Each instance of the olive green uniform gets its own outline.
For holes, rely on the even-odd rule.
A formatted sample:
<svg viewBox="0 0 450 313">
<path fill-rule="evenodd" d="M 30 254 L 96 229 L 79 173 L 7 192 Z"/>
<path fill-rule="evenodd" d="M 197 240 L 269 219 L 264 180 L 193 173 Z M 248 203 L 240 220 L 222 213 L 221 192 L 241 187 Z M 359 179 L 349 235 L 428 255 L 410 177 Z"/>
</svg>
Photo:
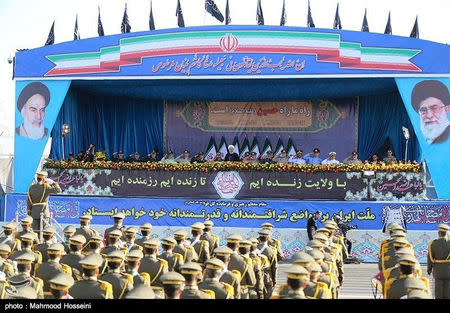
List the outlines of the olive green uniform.
<svg viewBox="0 0 450 313">
<path fill-rule="evenodd" d="M 432 271 L 435 282 L 435 299 L 450 299 L 450 239 L 447 237 L 443 237 L 434 240 L 429 243 L 429 246 L 427 260 L 427 270 L 430 274 Z"/>
</svg>

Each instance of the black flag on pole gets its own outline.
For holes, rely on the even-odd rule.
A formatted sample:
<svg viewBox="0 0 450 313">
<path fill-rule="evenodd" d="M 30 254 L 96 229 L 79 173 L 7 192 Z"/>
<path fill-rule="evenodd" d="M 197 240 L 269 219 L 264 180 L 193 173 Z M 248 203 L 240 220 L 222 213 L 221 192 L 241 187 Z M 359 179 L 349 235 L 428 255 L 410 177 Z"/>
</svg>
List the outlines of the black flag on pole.
<svg viewBox="0 0 450 313">
<path fill-rule="evenodd" d="M 311 12 L 310 4 L 309 0 L 308 1 L 308 12 L 307 23 L 307 27 L 313 27 L 314 29 L 315 25 L 316 24 L 314 24 Z"/>
<path fill-rule="evenodd" d="M 364 15 L 363 22 L 362 26 L 361 31 L 365 32 L 369 32 L 369 28 L 367 18 L 367 9 L 365 9 L 365 13 Z"/>
<path fill-rule="evenodd" d="M 340 21 L 339 10 L 339 2 L 337 5 L 334 21 L 333 25 L 333 29 L 342 29 L 341 20 Z"/>
<path fill-rule="evenodd" d="M 385 29 L 384 34 L 392 34 L 391 19 L 390 14 L 390 10 L 389 13 L 387 23 Z"/>
<path fill-rule="evenodd" d="M 229 0 L 226 1 L 225 19 L 225 24 L 227 25 L 231 23 L 230 11 L 229 6 Z"/>
<path fill-rule="evenodd" d="M 127 12 L 127 4 L 125 4 L 125 8 L 123 17 L 121 25 L 121 32 L 124 33 L 129 33 L 131 31 L 131 27 L 129 23 Z"/>
<path fill-rule="evenodd" d="M 224 20 L 224 17 L 215 3 L 214 0 L 205 0 L 205 7 L 206 11 L 212 15 L 214 17 L 221 22 L 225 21 Z"/>
<path fill-rule="evenodd" d="M 419 31 L 418 20 L 418 16 L 416 16 L 416 18 L 413 28 L 409 37 L 415 38 L 419 39 Z"/>
<path fill-rule="evenodd" d="M 101 20 L 100 11 L 100 7 L 98 7 L 98 35 L 100 36 L 104 36 L 104 31 L 103 26 Z"/>
<path fill-rule="evenodd" d="M 150 11 L 149 22 L 149 29 L 151 30 L 155 30 L 155 26 L 154 21 L 152 9 L 152 1 L 151 3 Z"/>
<path fill-rule="evenodd" d="M 78 28 L 78 18 L 76 14 L 76 18 L 74 32 L 74 40 L 79 40 L 80 38 L 80 34 Z"/>
<path fill-rule="evenodd" d="M 283 0 L 282 13 L 281 15 L 280 26 L 284 26 L 286 24 L 287 18 L 285 8 L 285 0 Z"/>
<path fill-rule="evenodd" d="M 52 25 L 47 39 L 45 45 L 50 45 L 54 44 L 55 37 L 54 34 L 54 30 L 55 20 Z"/>
<path fill-rule="evenodd" d="M 260 25 L 264 25 L 264 20 L 262 8 L 261 4 L 261 0 L 258 0 L 257 7 L 257 24 Z"/>
<path fill-rule="evenodd" d="M 185 27 L 183 15 L 181 6 L 180 1 L 181 0 L 178 0 L 176 12 L 176 16 L 178 17 L 178 26 L 181 27 Z"/>
</svg>

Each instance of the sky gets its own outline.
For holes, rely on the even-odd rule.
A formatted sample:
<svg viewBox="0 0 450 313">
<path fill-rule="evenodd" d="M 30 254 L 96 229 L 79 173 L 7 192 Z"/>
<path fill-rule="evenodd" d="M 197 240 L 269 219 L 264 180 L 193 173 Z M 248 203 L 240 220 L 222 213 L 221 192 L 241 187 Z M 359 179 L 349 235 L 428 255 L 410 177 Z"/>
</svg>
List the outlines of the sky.
<svg viewBox="0 0 450 313">
<path fill-rule="evenodd" d="M 127 2 L 128 14 L 132 32 L 148 30 L 148 18 L 152 1 L 156 29 L 178 28 L 175 14 L 178 0 L 5 0 L 0 0 L 0 134 L 2 129 L 6 129 L 2 136 L 14 135 L 14 100 L 15 86 L 12 78 L 12 65 L 6 60 L 14 55 L 16 49 L 35 48 L 43 46 L 47 38 L 51 25 L 55 20 L 55 43 L 72 41 L 76 14 L 78 16 L 78 22 L 81 38 L 98 37 L 97 30 L 98 6 L 100 9 L 105 35 L 119 34 L 125 5 Z M 311 10 L 316 28 L 332 28 L 337 4 L 339 2 L 339 12 L 343 29 L 360 31 L 366 7 L 370 32 L 383 33 L 389 12 L 391 12 L 392 35 L 409 36 L 417 14 L 418 15 L 420 38 L 441 43 L 450 44 L 450 0 L 310 0 Z M 180 0 L 186 26 L 218 25 L 221 24 L 204 10 L 204 0 Z M 229 0 L 232 24 L 237 25 L 256 25 L 256 12 L 257 0 Z M 287 26 L 306 27 L 308 0 L 285 0 L 287 13 Z M 266 25 L 279 25 L 283 0 L 261 0 Z M 224 15 L 226 0 L 214 0 Z"/>
</svg>

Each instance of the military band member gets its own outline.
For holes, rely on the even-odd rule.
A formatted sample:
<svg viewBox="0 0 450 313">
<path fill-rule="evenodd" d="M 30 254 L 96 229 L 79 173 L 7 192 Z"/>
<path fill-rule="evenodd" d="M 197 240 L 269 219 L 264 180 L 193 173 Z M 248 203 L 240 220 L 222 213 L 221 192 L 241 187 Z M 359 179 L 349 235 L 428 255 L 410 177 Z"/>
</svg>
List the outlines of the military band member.
<svg viewBox="0 0 450 313">
<path fill-rule="evenodd" d="M 50 298 L 53 299 L 73 299 L 73 298 L 69 293 L 69 289 L 73 286 L 75 282 L 71 275 L 67 274 L 68 273 L 61 272 L 49 280 L 50 291 L 52 295 Z"/>
<path fill-rule="evenodd" d="M 32 261 L 32 265 L 31 274 L 34 275 L 37 264 L 41 264 L 42 262 L 42 256 L 40 252 L 36 251 L 37 252 L 32 251 L 32 245 L 34 237 L 32 233 L 25 233 L 20 237 L 22 249 L 19 251 L 17 251 L 9 256 L 9 259 L 13 261 L 17 261 L 17 258 L 25 254 L 30 254 L 34 256 L 34 260 Z"/>
<path fill-rule="evenodd" d="M 183 261 L 184 263 L 193 262 L 197 262 L 198 260 L 198 256 L 196 252 L 193 247 L 186 243 L 187 232 L 183 229 L 179 229 L 174 232 L 174 238 L 177 244 L 175 246 L 173 250 L 174 253 L 177 253 L 183 256 Z"/>
<path fill-rule="evenodd" d="M 138 245 L 136 242 L 136 234 L 138 230 L 136 227 L 132 226 L 125 228 L 124 237 L 124 247 L 129 251 L 136 249 L 138 249 L 142 251 L 142 246 Z"/>
<path fill-rule="evenodd" d="M 268 223 L 263 223 L 262 225 L 262 229 L 268 229 L 270 232 L 269 240 L 268 242 L 269 246 L 276 248 L 277 256 L 277 261 L 279 262 L 284 259 L 284 255 L 282 250 L 281 247 L 281 242 L 278 240 L 271 237 L 271 234 L 272 236 L 274 226 L 272 224 Z"/>
<path fill-rule="evenodd" d="M 43 284 L 42 280 L 38 278 L 31 275 L 32 268 L 32 264 L 35 260 L 35 255 L 29 252 L 25 251 L 15 259 L 17 263 L 17 267 L 18 271 L 17 274 L 10 278 L 8 281 L 9 284 L 17 289 L 23 288 L 29 285 L 31 287 L 34 289 L 37 295 L 37 299 L 44 299 Z"/>
<path fill-rule="evenodd" d="M 204 240 L 208 241 L 209 245 L 209 254 L 212 255 L 215 248 L 216 249 L 219 245 L 220 241 L 218 236 L 212 234 L 212 226 L 215 224 L 211 221 L 207 221 L 203 222 L 204 225 L 203 234 L 201 235 L 201 239 Z"/>
<path fill-rule="evenodd" d="M 168 264 L 165 260 L 157 258 L 158 248 L 160 245 L 160 241 L 156 238 L 151 239 L 146 241 L 145 240 L 143 250 L 144 256 L 141 260 L 141 263 L 139 269 L 139 273 L 147 273 L 151 279 L 150 283 L 153 290 L 156 298 L 163 299 L 164 295 L 163 286 L 160 277 L 164 274 L 168 272 Z"/>
<path fill-rule="evenodd" d="M 82 268 L 83 272 L 82 280 L 76 282 L 69 290 L 69 294 L 75 299 L 113 299 L 113 289 L 111 284 L 105 281 L 100 280 L 97 278 L 99 274 L 99 268 L 103 262 L 102 256 L 94 253 L 87 256 L 81 260 L 79 262 Z"/>
<path fill-rule="evenodd" d="M 161 280 L 163 285 L 164 291 L 164 299 L 180 299 L 181 294 L 184 286 L 185 278 L 180 274 L 176 272 L 168 272 L 161 276 Z"/>
<path fill-rule="evenodd" d="M 289 291 L 286 295 L 279 297 L 282 299 L 306 299 L 304 292 L 304 288 L 306 287 L 308 280 L 309 273 L 306 269 L 298 265 L 291 265 L 287 270 L 287 287 Z"/>
<path fill-rule="evenodd" d="M 115 299 L 122 299 L 127 293 L 133 289 L 133 278 L 130 274 L 121 272 L 120 269 L 124 261 L 125 257 L 124 251 L 120 250 L 116 250 L 109 252 L 106 256 L 106 260 L 108 263 L 108 272 L 100 276 L 100 279 L 109 283 L 112 285 L 113 297 Z"/>
<path fill-rule="evenodd" d="M 149 239 L 150 239 L 151 229 L 152 231 L 152 225 L 149 223 L 145 223 L 140 226 L 141 238 L 137 239 L 136 239 L 135 243 L 140 246 L 143 247 L 143 242 Z"/>
<path fill-rule="evenodd" d="M 241 299 L 241 274 L 237 269 L 230 271 L 228 268 L 231 259 L 231 255 L 234 253 L 231 249 L 226 246 L 220 246 L 213 251 L 214 257 L 220 260 L 224 263 L 225 267 L 220 274 L 219 281 L 226 283 L 233 287 L 234 299 Z"/>
<path fill-rule="evenodd" d="M 120 234 L 124 234 L 125 228 L 125 226 L 123 226 L 123 221 L 125 217 L 124 213 L 120 212 L 119 212 L 112 216 L 112 217 L 114 221 L 114 225 L 111 227 L 106 229 L 104 233 L 104 237 L 106 245 L 107 245 L 110 243 L 108 237 L 109 232 L 113 231 L 114 230 L 118 230 L 122 233 Z M 122 240 L 125 238 L 121 237 L 121 241 Z"/>
<path fill-rule="evenodd" d="M 14 234 L 14 237 L 20 239 L 20 237 L 24 234 L 29 233 L 33 235 L 33 245 L 41 243 L 38 235 L 33 230 L 31 225 L 33 221 L 33 218 L 30 216 L 26 216 L 28 217 L 23 218 L 20 223 L 21 225 L 22 231 L 18 232 Z"/>
<path fill-rule="evenodd" d="M 72 236 L 69 240 L 69 246 L 70 252 L 62 257 L 60 261 L 61 264 L 65 264 L 72 268 L 73 277 L 75 281 L 81 280 L 83 270 L 80 261 L 85 257 L 82 253 L 82 248 L 86 241 L 85 237 L 82 234 Z"/>
<path fill-rule="evenodd" d="M 163 251 L 162 252 L 158 257 L 159 258 L 167 261 L 168 265 L 168 271 L 171 272 L 171 271 L 180 272 L 180 267 L 184 264 L 182 255 L 178 253 L 173 253 L 173 250 L 176 243 L 175 239 L 174 239 L 170 237 L 167 237 L 162 240 L 162 242 L 161 246 Z"/>
<path fill-rule="evenodd" d="M 65 249 L 66 254 L 70 252 L 69 244 L 69 240 L 71 236 L 73 236 L 76 230 L 74 226 L 73 225 L 69 225 L 64 228 L 63 232 L 64 238 L 65 236 L 65 241 L 62 243 Z"/>
<path fill-rule="evenodd" d="M 233 287 L 226 283 L 219 281 L 220 274 L 225 268 L 225 264 L 220 260 L 216 258 L 210 258 L 205 263 L 205 268 L 206 268 L 203 281 L 199 285 L 199 289 L 204 290 L 209 290 L 214 292 L 214 299 L 234 299 L 234 292 Z"/>
<path fill-rule="evenodd" d="M 204 224 L 199 222 L 197 222 L 191 225 L 191 231 L 192 237 L 190 240 L 190 246 L 193 247 L 198 256 L 197 263 L 198 263 L 203 266 L 205 261 L 209 259 L 210 257 L 209 248 L 209 244 L 207 240 L 202 240 L 201 237 L 204 228 Z"/>
<path fill-rule="evenodd" d="M 54 227 L 48 226 L 43 229 L 43 241 L 39 244 L 33 246 L 33 251 L 38 251 L 42 256 L 42 262 L 46 262 L 48 260 L 47 249 L 49 247 L 56 242 L 54 238 L 54 233 L 55 235 L 56 230 Z"/>
<path fill-rule="evenodd" d="M 74 235 L 81 235 L 85 237 L 86 242 L 90 242 L 89 241 L 93 235 L 99 235 L 97 231 L 93 229 L 90 228 L 90 224 L 92 219 L 92 215 L 84 215 L 80 217 L 80 227 L 76 229 Z"/>
<path fill-rule="evenodd" d="M 450 227 L 445 224 L 438 224 L 438 234 L 439 238 L 434 240 L 430 241 L 428 248 L 427 263 L 427 272 L 430 276 L 432 272 L 435 280 L 435 299 L 450 299 L 450 244 L 449 233 Z"/>
<path fill-rule="evenodd" d="M 213 294 L 207 291 L 207 292 L 203 291 L 198 288 L 198 283 L 202 271 L 202 267 L 198 263 L 194 262 L 189 262 L 184 264 L 180 267 L 180 271 L 185 279 L 185 283 L 184 288 L 181 294 L 180 299 L 212 299 Z"/>
<path fill-rule="evenodd" d="M 4 273 L 5 275 L 5 279 L 9 279 L 10 277 L 14 276 L 17 270 L 17 263 L 15 263 L 11 260 L 8 259 L 9 255 L 10 255 L 11 249 L 9 245 L 5 244 L 0 244 L 0 272 Z"/>
<path fill-rule="evenodd" d="M 0 239 L 0 244 L 7 244 L 10 248 L 10 253 L 13 253 L 17 251 L 21 250 L 21 244 L 19 239 L 18 238 L 14 238 L 14 233 L 17 228 L 17 223 L 13 222 L 11 222 L 2 226 L 3 228 L 3 235 Z"/>
<path fill-rule="evenodd" d="M 269 235 L 270 237 L 270 231 L 267 229 L 263 229 L 258 232 L 259 236 L 258 239 L 259 243 L 257 247 L 260 251 L 262 255 L 263 254 L 268 258 L 269 265 L 264 271 L 264 279 L 265 291 L 264 298 L 268 299 L 271 297 L 277 282 L 277 274 L 278 268 L 277 253 L 276 249 L 268 245 Z"/>
</svg>

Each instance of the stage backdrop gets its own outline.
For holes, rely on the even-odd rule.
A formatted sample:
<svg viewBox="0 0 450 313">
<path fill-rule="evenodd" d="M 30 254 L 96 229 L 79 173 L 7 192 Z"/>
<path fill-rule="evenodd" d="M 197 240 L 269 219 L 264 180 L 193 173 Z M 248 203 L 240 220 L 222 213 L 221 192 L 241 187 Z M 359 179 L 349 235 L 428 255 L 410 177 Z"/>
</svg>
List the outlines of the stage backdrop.
<svg viewBox="0 0 450 313">
<path fill-rule="evenodd" d="M 206 151 L 211 136 L 213 136 L 218 149 L 223 135 L 227 145 L 233 144 L 236 136 L 240 147 L 246 137 L 250 146 L 255 138 L 262 153 L 266 139 L 271 143 L 271 151 L 275 152 L 279 139 L 286 150 L 290 137 L 296 149 L 302 149 L 305 154 L 311 152 L 316 147 L 320 149 L 322 158 L 326 158 L 331 150 L 337 152 L 337 159 L 342 160 L 348 156 L 357 148 L 357 115 L 358 109 L 357 98 L 343 98 L 306 101 L 260 102 L 166 102 L 165 109 L 165 142 L 166 150 L 172 150 L 178 155 L 188 148 L 192 154 Z"/>
</svg>

